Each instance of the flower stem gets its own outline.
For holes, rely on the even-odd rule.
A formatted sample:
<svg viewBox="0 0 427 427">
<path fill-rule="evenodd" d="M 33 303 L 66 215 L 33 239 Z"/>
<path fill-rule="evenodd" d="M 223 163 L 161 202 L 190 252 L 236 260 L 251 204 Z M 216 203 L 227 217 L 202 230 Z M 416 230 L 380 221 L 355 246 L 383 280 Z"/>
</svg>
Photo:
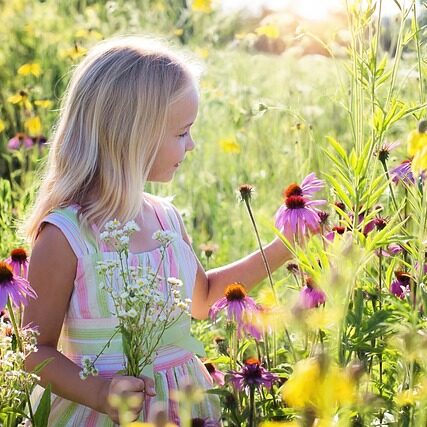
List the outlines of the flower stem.
<svg viewBox="0 0 427 427">
<path fill-rule="evenodd" d="M 260 250 L 260 251 L 264 264 L 268 277 L 271 288 L 276 302 L 277 302 L 277 296 L 275 291 L 274 284 L 271 271 L 262 246 L 259 234 L 254 217 L 252 211 L 249 201 L 250 200 L 244 199 L 245 204 L 247 208 L 249 216 L 251 220 L 255 233 Z"/>
<path fill-rule="evenodd" d="M 7 303 L 7 307 L 10 319 L 11 320 L 17 342 L 19 352 L 24 353 L 24 349 L 22 341 L 12 306 L 9 297 Z M 24 384 L 24 390 L 29 409 L 30 417 L 33 426 L 37 427 L 36 421 L 35 421 L 31 403 L 30 399 L 30 395 L 28 390 L 27 385 Z"/>
<path fill-rule="evenodd" d="M 254 400 L 255 394 L 255 388 L 254 386 L 250 386 L 249 389 L 249 406 L 250 404 L 249 413 L 249 422 L 248 427 L 255 427 L 255 398 Z"/>
</svg>

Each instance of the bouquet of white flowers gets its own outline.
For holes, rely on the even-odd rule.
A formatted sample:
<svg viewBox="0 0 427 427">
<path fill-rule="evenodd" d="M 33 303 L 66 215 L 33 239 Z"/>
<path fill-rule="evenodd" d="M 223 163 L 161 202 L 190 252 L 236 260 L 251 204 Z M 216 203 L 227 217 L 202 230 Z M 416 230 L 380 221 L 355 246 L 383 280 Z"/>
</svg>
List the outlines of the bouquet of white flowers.
<svg viewBox="0 0 427 427">
<path fill-rule="evenodd" d="M 152 237 L 160 242 L 161 259 L 155 271 L 150 267 L 145 267 L 130 265 L 129 258 L 129 239 L 131 234 L 139 229 L 134 221 L 129 222 L 122 227 L 118 220 L 108 221 L 104 230 L 99 237 L 118 252 L 118 259 L 98 262 L 97 270 L 104 280 L 100 287 L 110 294 L 114 305 L 118 323 L 114 334 L 93 361 L 86 357 L 82 359 L 83 368 L 81 372 L 81 379 L 98 373 L 95 363 L 116 334 L 121 333 L 126 365 L 123 374 L 138 377 L 146 366 L 153 363 L 155 352 L 166 330 L 176 323 L 182 315 L 189 315 L 189 309 L 190 299 L 183 299 L 181 295 L 182 281 L 175 278 L 163 278 L 159 276 L 166 249 L 175 238 L 175 233 L 168 231 L 157 231 Z M 162 281 L 167 289 L 162 290 Z"/>
</svg>

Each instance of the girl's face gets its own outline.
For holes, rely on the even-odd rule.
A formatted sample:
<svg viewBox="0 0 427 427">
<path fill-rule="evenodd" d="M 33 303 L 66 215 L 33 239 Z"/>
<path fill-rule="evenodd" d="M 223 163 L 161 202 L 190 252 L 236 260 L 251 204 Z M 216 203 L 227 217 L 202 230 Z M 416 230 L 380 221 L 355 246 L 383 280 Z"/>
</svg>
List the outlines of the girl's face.
<svg viewBox="0 0 427 427">
<path fill-rule="evenodd" d="M 190 151 L 194 148 L 195 144 L 191 136 L 190 129 L 197 116 L 198 110 L 198 93 L 192 85 L 191 88 L 185 93 L 183 97 L 170 106 L 168 118 L 164 137 L 152 167 L 148 176 L 148 181 L 167 182 L 173 178 L 175 172 L 178 168 L 185 157 L 186 152 Z"/>
</svg>

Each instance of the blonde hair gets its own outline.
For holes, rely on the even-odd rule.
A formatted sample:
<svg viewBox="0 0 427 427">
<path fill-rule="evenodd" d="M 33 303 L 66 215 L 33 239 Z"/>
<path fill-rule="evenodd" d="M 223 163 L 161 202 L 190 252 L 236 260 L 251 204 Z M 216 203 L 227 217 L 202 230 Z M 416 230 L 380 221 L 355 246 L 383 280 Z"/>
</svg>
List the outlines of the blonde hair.
<svg viewBox="0 0 427 427">
<path fill-rule="evenodd" d="M 61 113 L 51 141 L 47 164 L 40 189 L 31 213 L 24 225 L 23 231 L 30 241 L 34 242 L 43 218 L 53 209 L 74 204 L 80 205 L 79 216 L 81 223 L 87 228 L 91 223 L 101 227 L 110 219 L 115 218 L 125 221 L 135 218 L 142 208 L 144 186 L 163 138 L 170 105 L 177 101 L 191 87 L 196 85 L 198 74 L 197 65 L 180 53 L 172 51 L 159 40 L 138 36 L 121 36 L 101 42 L 89 51 L 88 55 L 75 69 L 62 102 Z"/>
</svg>

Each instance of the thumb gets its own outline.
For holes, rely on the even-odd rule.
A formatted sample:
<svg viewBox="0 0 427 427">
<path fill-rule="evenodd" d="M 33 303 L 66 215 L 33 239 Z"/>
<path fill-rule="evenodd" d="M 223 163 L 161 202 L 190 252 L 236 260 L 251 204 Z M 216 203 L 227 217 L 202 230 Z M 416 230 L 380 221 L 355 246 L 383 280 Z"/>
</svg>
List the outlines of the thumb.
<svg viewBox="0 0 427 427">
<path fill-rule="evenodd" d="M 155 386 L 154 380 L 152 378 L 144 376 L 142 376 L 141 379 L 144 382 L 145 386 L 145 391 L 148 395 L 152 396 L 156 395 Z"/>
</svg>

